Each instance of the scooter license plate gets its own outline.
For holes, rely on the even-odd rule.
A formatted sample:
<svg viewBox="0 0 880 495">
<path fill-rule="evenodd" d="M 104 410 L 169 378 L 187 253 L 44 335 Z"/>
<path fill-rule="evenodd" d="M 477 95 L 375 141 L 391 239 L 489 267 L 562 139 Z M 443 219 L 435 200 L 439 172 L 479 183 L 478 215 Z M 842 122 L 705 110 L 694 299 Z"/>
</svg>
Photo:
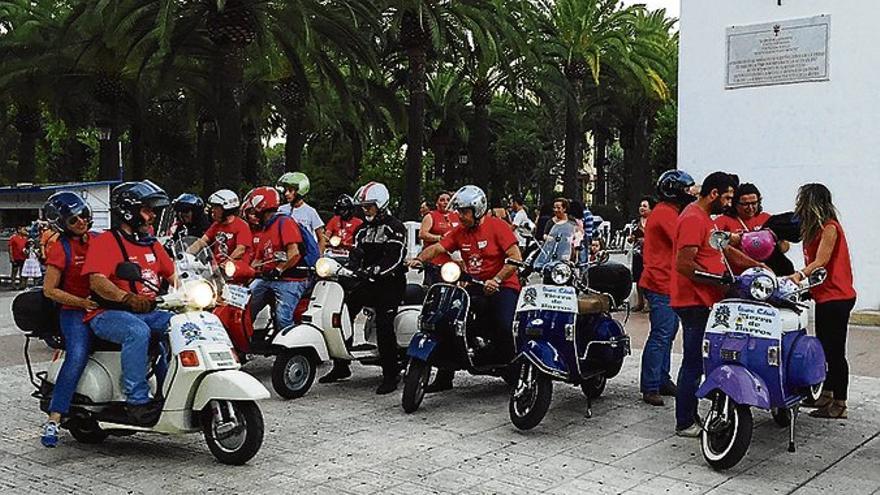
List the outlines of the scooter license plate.
<svg viewBox="0 0 880 495">
<path fill-rule="evenodd" d="M 223 299 L 228 305 L 241 309 L 245 309 L 251 296 L 250 291 L 247 287 L 227 284 L 224 287 L 222 295 Z"/>
</svg>

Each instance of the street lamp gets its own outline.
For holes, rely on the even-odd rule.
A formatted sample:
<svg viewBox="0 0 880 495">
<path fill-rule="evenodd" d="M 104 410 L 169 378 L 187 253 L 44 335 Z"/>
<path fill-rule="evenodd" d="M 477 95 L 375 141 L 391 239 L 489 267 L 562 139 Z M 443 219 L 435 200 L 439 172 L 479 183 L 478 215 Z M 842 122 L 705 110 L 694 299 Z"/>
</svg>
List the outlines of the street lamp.
<svg viewBox="0 0 880 495">
<path fill-rule="evenodd" d="M 109 141 L 112 136 L 112 128 L 110 124 L 106 122 L 97 122 L 98 139 L 101 141 Z"/>
</svg>

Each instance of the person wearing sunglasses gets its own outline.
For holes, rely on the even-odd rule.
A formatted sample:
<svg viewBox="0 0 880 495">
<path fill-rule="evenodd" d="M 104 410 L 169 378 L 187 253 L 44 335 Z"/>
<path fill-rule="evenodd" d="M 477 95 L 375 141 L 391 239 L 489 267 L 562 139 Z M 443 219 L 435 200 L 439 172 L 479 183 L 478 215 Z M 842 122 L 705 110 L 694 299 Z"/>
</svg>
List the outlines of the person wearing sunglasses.
<svg viewBox="0 0 880 495">
<path fill-rule="evenodd" d="M 721 215 L 715 219 L 716 229 L 732 233 L 731 244 L 735 247 L 740 247 L 743 233 L 761 230 L 772 216 L 763 210 L 761 193 L 753 183 L 742 183 L 737 188 L 731 206 Z M 790 246 L 788 242 L 780 239 L 777 243 L 775 256 L 783 256 L 789 250 Z M 735 272 L 740 273 L 746 267 L 732 266 Z"/>
<path fill-rule="evenodd" d="M 78 195 L 72 192 L 60 192 L 51 196 L 43 208 L 44 217 L 59 235 L 58 241 L 51 244 L 47 250 L 46 272 L 43 289 L 44 295 L 60 305 L 59 321 L 65 345 L 66 355 L 55 385 L 49 407 L 48 419 L 42 427 L 41 443 L 47 447 L 55 447 L 58 440 L 58 429 L 63 415 L 67 414 L 76 388 L 88 359 L 93 333 L 83 321 L 86 311 L 96 309 L 98 305 L 89 298 L 89 278 L 81 273 L 91 239 L 89 232 L 92 222 L 92 216 L 88 204 Z"/>
</svg>

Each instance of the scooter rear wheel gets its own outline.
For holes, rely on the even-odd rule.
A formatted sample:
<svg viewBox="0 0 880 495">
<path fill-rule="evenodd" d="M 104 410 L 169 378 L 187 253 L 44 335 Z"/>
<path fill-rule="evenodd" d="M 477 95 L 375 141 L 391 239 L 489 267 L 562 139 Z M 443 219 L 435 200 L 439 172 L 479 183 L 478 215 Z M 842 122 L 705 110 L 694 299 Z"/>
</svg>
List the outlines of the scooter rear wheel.
<svg viewBox="0 0 880 495">
<path fill-rule="evenodd" d="M 419 359 L 410 359 L 404 378 L 404 386 L 402 394 L 401 404 L 403 409 L 406 413 L 413 413 L 419 408 L 425 394 L 425 390 L 430 376 L 430 366 L 425 362 Z"/>
<path fill-rule="evenodd" d="M 307 393 L 314 381 L 317 371 L 317 361 L 305 350 L 291 350 L 276 356 L 272 371 L 272 382 L 274 390 L 284 399 L 293 399 L 301 397 Z"/>
<path fill-rule="evenodd" d="M 65 426 L 76 440 L 80 443 L 87 444 L 98 444 L 103 442 L 110 434 L 100 428 L 96 421 L 89 419 L 77 419 L 68 422 Z"/>
<path fill-rule="evenodd" d="M 264 424 L 262 414 L 257 404 L 252 401 L 230 401 L 217 400 L 209 402 L 201 412 L 201 421 L 204 438 L 211 452 L 219 462 L 230 465 L 242 465 L 254 457 L 261 447 L 264 434 Z M 214 410 L 215 406 L 220 408 L 219 415 Z"/>
<path fill-rule="evenodd" d="M 726 470 L 736 465 L 745 455 L 749 447 L 752 435 L 753 421 L 751 410 L 748 405 L 738 404 L 721 392 L 714 398 L 712 407 L 705 420 L 701 437 L 701 445 L 704 458 L 711 467 L 716 470 Z M 725 408 L 727 419 L 723 419 Z"/>
<path fill-rule="evenodd" d="M 532 364 L 524 361 L 520 366 L 519 378 L 516 385 L 512 388 L 509 403 L 509 415 L 514 426 L 521 430 L 529 430 L 537 426 L 544 418 L 549 408 L 552 398 L 553 383 L 549 376 L 541 372 Z"/>
</svg>

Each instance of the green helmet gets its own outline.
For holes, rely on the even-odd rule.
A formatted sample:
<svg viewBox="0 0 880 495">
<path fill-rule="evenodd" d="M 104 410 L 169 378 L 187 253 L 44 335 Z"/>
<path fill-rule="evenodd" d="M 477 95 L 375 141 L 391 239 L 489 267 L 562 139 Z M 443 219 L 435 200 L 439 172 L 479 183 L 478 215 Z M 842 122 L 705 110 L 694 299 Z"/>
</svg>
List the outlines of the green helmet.
<svg viewBox="0 0 880 495">
<path fill-rule="evenodd" d="M 303 196 L 307 195 L 310 189 L 310 182 L 308 177 L 302 172 L 289 172 L 282 175 L 277 182 L 277 187 L 286 189 L 289 188 L 295 190 L 299 196 Z"/>
</svg>

